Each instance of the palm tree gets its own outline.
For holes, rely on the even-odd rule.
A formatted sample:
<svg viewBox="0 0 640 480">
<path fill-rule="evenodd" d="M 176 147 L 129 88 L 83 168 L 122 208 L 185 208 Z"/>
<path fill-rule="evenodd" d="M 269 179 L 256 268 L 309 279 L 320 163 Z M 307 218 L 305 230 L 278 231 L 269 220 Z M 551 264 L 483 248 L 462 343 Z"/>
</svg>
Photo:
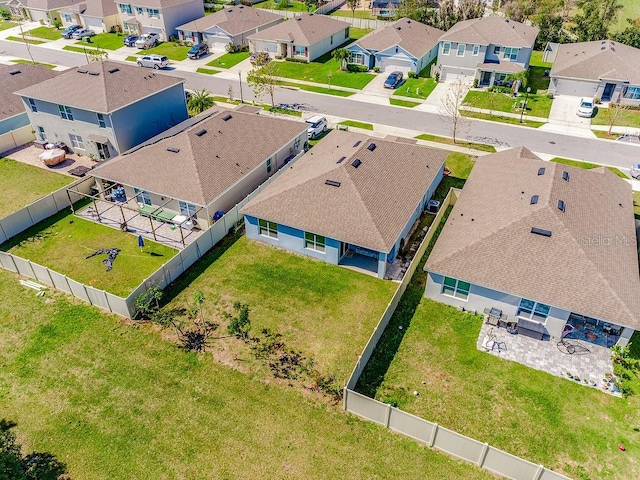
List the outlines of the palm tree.
<svg viewBox="0 0 640 480">
<path fill-rule="evenodd" d="M 215 104 L 210 92 L 205 89 L 197 90 L 192 93 L 188 101 L 187 105 L 189 110 L 192 115 L 196 115 L 206 110 L 211 107 Z"/>
<path fill-rule="evenodd" d="M 351 54 L 350 51 L 345 48 L 338 48 L 333 51 L 332 56 L 339 61 L 340 61 L 341 67 L 340 65 L 341 70 L 346 70 L 346 67 L 347 61 L 350 57 Z"/>
</svg>

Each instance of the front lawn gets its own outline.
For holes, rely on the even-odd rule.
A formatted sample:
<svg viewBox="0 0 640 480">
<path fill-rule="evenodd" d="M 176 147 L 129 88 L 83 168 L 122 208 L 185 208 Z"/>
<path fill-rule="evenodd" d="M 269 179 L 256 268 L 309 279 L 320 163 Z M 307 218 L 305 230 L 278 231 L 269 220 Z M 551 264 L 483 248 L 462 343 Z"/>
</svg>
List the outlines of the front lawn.
<svg viewBox="0 0 640 480">
<path fill-rule="evenodd" d="M 67 45 L 63 47 L 63 50 L 70 51 L 78 53 L 82 53 L 86 54 L 92 51 L 98 51 L 98 49 L 87 46 L 85 47 L 79 47 L 72 45 Z"/>
<path fill-rule="evenodd" d="M 358 356 L 361 352 L 396 288 L 397 284 L 347 269 L 297 255 L 248 239 L 243 236 L 223 252 L 214 252 L 189 271 L 175 289 L 179 292 L 170 307 L 189 307 L 195 291 L 202 291 L 205 296 L 205 317 L 219 319 L 221 309 L 227 309 L 235 300 L 248 304 L 251 310 L 251 332 L 257 334 L 266 327 L 280 334 L 287 347 L 299 351 L 308 358 L 313 359 L 314 368 L 323 373 L 333 373 L 339 383 L 348 377 Z M 244 353 L 239 367 L 246 366 L 248 354 Z"/>
<path fill-rule="evenodd" d="M 138 247 L 137 235 L 128 233 L 79 218 L 72 215 L 68 208 L 61 212 L 39 223 L 1 245 L 0 249 L 50 268 L 77 281 L 125 298 L 146 278 L 175 255 L 177 250 L 146 239 L 143 251 Z M 108 272 L 102 262 L 107 255 L 101 255 L 86 259 L 84 258 L 97 250 L 113 248 L 122 249 L 113 263 L 113 269 Z"/>
<path fill-rule="evenodd" d="M 0 31 L 6 30 L 18 26 L 18 23 L 7 21 L 0 21 Z"/>
<path fill-rule="evenodd" d="M 491 145 L 462 141 L 458 140 L 455 144 L 452 138 L 448 137 L 437 136 L 435 135 L 425 133 L 419 135 L 415 137 L 416 139 L 440 143 L 451 145 L 455 145 L 487 152 L 491 153 L 495 153 L 496 151 L 495 147 Z"/>
<path fill-rule="evenodd" d="M 309 85 L 291 82 L 281 81 L 276 82 L 278 85 L 288 87 L 286 86 L 294 87 L 298 89 L 318 93 L 344 97 L 348 97 L 355 94 L 353 92 L 332 88 Z"/>
<path fill-rule="evenodd" d="M 196 72 L 199 73 L 201 73 L 207 75 L 213 75 L 221 72 L 220 71 L 220 70 L 209 69 L 203 68 L 197 68 Z"/>
<path fill-rule="evenodd" d="M 124 35 L 120 33 L 101 33 L 91 37 L 91 43 L 100 48 L 107 50 L 116 50 L 123 47 Z M 75 44 L 86 44 L 86 42 L 80 41 Z"/>
<path fill-rule="evenodd" d="M 288 62 L 286 61 L 278 63 L 278 76 L 288 78 L 323 84 L 329 84 L 328 74 L 331 74 L 331 85 L 357 89 L 359 90 L 365 87 L 376 75 L 360 72 L 350 72 L 341 70 L 339 61 L 333 58 L 330 53 L 328 53 L 311 62 L 307 63 Z"/>
<path fill-rule="evenodd" d="M 26 31 L 25 30 L 25 35 L 32 37 L 40 38 L 46 40 L 58 40 L 63 37 L 61 37 L 62 30 L 57 29 L 54 27 L 50 27 L 42 26 Z"/>
<path fill-rule="evenodd" d="M 640 128 L 640 110 L 635 109 L 621 110 L 616 119 L 614 126 Z M 608 126 L 610 123 L 607 113 L 608 109 L 603 107 L 600 105 L 597 109 L 596 115 L 591 120 L 591 125 L 603 125 Z"/>
<path fill-rule="evenodd" d="M 267 0 L 254 4 L 253 7 L 262 9 L 281 10 L 291 12 L 302 12 L 315 11 L 315 6 L 309 11 L 307 7 L 304 2 L 300 2 L 295 0 L 289 0 L 285 7 L 284 5 L 283 7 L 282 2 L 276 2 L 273 0 Z"/>
<path fill-rule="evenodd" d="M 554 157 L 550 161 L 562 164 L 584 169 L 590 169 L 602 167 L 602 165 L 581 161 L 568 159 L 559 157 Z M 625 179 L 629 179 L 629 177 L 616 167 L 607 166 L 608 169 L 621 178 Z"/>
<path fill-rule="evenodd" d="M 469 91 L 463 101 L 463 105 L 499 112 L 520 113 L 517 108 L 521 101 L 525 100 L 524 94 L 514 98 L 509 95 L 498 92 L 478 91 Z M 548 117 L 553 100 L 544 95 L 539 95 L 529 94 L 527 102 L 527 108 L 525 114 L 544 118 Z"/>
<path fill-rule="evenodd" d="M 640 478 L 640 468 L 636 446 L 640 441 L 640 397 L 621 399 L 552 375 L 490 355 L 475 348 L 483 319 L 423 297 L 413 316 L 404 326 L 407 330 L 379 388 L 371 393 L 365 384 L 361 390 L 374 394 L 378 400 L 396 405 L 401 409 L 531 461 L 568 473 L 576 478 L 605 479 Z M 622 443 L 627 447 L 627 453 L 617 449 Z M 636 333 L 632 343 L 640 341 Z"/>
<path fill-rule="evenodd" d="M 413 108 L 421 104 L 419 102 L 415 102 L 390 98 L 389 101 L 391 105 L 404 107 L 409 108 Z"/>
<path fill-rule="evenodd" d="M 6 40 L 17 42 L 26 43 L 33 45 L 38 45 L 46 43 L 45 41 L 26 38 L 24 40 L 22 37 L 14 36 L 9 36 L 5 38 L 7 39 Z"/>
<path fill-rule="evenodd" d="M 148 327 L 135 328 L 120 319 L 54 291 L 41 298 L 19 284 L 15 275 L 1 270 L 0 283 L 3 299 L 0 311 L 0 409 L 3 418 L 17 422 L 16 432 L 23 443 L 31 450 L 48 451 L 67 464 L 71 479 L 114 480 L 156 479 L 320 479 L 397 478 L 491 480 L 492 475 L 367 422 L 287 388 L 263 383 L 211 360 L 209 354 L 186 353 L 165 341 Z M 290 287 L 297 289 L 297 280 L 283 287 L 283 298 Z"/>
<path fill-rule="evenodd" d="M 344 126 L 357 128 L 369 130 L 373 130 L 373 125 L 369 123 L 362 122 L 351 120 L 346 120 L 339 122 L 338 126 L 339 125 L 344 125 Z"/>
<path fill-rule="evenodd" d="M 474 118 L 478 119 L 523 126 L 534 128 L 538 128 L 546 123 L 545 122 L 531 121 L 524 118 L 521 123 L 519 118 L 508 117 L 500 115 L 494 114 L 490 114 L 465 110 L 461 110 L 461 114 L 465 117 Z"/>
<path fill-rule="evenodd" d="M 549 75 L 545 75 L 545 71 L 549 71 L 553 67 L 551 63 L 543 62 L 543 51 L 533 51 L 530 59 L 529 76 L 528 86 L 531 87 L 531 92 L 535 94 L 543 90 L 545 91 L 549 88 L 550 79 Z"/>
<path fill-rule="evenodd" d="M 227 53 L 223 55 L 206 64 L 209 66 L 217 68 L 228 69 L 234 66 L 250 57 L 251 53 L 249 52 L 237 52 L 235 53 Z"/>
<path fill-rule="evenodd" d="M 6 157 L 0 157 L 0 219 L 20 209 L 42 197 L 68 185 L 75 180 L 71 177 L 56 173 L 52 171 L 18 162 Z"/>
<path fill-rule="evenodd" d="M 424 78 L 420 77 L 418 78 L 407 78 L 402 84 L 402 85 L 395 90 L 394 95 L 409 97 L 413 98 L 426 99 L 437 86 L 437 82 L 432 78 Z"/>
<path fill-rule="evenodd" d="M 168 41 L 160 44 L 155 47 L 146 50 L 142 50 L 135 53 L 138 55 L 144 55 L 151 54 L 162 55 L 166 56 L 169 60 L 180 61 L 187 59 L 187 53 L 191 47 L 179 45 L 173 42 Z"/>
<path fill-rule="evenodd" d="M 21 59 L 14 59 L 10 61 L 13 63 L 19 64 L 23 64 L 34 65 L 42 66 L 49 69 L 54 69 L 55 65 L 50 64 L 46 63 L 36 62 L 32 62 L 31 60 Z"/>
</svg>

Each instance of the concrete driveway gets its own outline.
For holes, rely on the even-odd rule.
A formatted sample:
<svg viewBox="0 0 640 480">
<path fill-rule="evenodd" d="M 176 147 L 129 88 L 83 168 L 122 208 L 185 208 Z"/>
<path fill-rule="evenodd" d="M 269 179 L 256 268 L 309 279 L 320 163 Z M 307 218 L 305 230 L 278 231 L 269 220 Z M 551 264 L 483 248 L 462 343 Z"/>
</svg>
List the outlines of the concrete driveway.
<svg viewBox="0 0 640 480">
<path fill-rule="evenodd" d="M 587 118 L 579 117 L 576 113 L 582 97 L 565 95 L 559 95 L 554 98 L 550 112 L 548 123 L 539 128 L 543 130 L 591 138 L 595 138 L 595 134 L 591 131 L 590 126 L 591 119 Z"/>
<path fill-rule="evenodd" d="M 434 89 L 423 103 L 415 107 L 414 110 L 418 110 L 432 113 L 441 114 L 442 112 L 442 103 L 447 96 L 449 91 L 452 87 L 452 83 L 442 82 L 443 83 L 438 83 Z M 470 87 L 469 85 L 463 84 L 462 97 L 463 99 L 465 97 Z"/>
<path fill-rule="evenodd" d="M 386 81 L 388 74 L 382 73 L 378 73 L 361 91 L 361 92 L 350 97 L 351 99 L 384 105 L 389 105 L 389 99 L 395 91 L 394 89 L 388 89 L 384 88 L 384 82 Z"/>
</svg>

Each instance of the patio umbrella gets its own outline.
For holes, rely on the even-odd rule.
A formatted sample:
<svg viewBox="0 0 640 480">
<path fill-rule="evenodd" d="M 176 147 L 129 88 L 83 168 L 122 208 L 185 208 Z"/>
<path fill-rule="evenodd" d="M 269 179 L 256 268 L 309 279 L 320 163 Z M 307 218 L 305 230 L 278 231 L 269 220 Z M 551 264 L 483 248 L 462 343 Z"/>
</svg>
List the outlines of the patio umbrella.
<svg viewBox="0 0 640 480">
<path fill-rule="evenodd" d="M 138 239 L 138 244 L 141 250 L 141 252 L 144 246 L 144 240 L 141 234 L 140 236 L 139 234 Z"/>
</svg>

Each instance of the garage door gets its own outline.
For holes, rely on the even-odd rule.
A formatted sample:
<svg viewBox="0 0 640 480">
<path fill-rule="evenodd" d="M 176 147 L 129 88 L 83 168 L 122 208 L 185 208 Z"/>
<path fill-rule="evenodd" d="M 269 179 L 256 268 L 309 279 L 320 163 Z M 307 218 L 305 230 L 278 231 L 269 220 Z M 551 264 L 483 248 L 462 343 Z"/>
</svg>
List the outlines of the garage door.
<svg viewBox="0 0 640 480">
<path fill-rule="evenodd" d="M 381 59 L 380 66 L 381 71 L 385 72 L 400 71 L 406 73 L 410 71 L 415 71 L 415 66 L 414 68 L 413 62 L 407 59 L 391 57 L 385 57 Z"/>
<path fill-rule="evenodd" d="M 206 41 L 209 46 L 211 50 L 220 51 L 225 51 L 226 46 L 229 42 L 229 38 L 221 36 L 213 35 L 206 35 Z"/>
<path fill-rule="evenodd" d="M 559 95 L 568 95 L 580 97 L 595 97 L 599 83 L 595 83 L 563 79 L 552 79 L 553 83 L 557 81 L 555 93 Z"/>
<path fill-rule="evenodd" d="M 440 79 L 441 82 L 445 82 L 452 83 L 458 81 L 458 80 L 464 83 L 472 84 L 474 78 L 473 74 L 468 74 L 463 71 L 459 70 L 452 70 L 444 69 Z"/>
</svg>

